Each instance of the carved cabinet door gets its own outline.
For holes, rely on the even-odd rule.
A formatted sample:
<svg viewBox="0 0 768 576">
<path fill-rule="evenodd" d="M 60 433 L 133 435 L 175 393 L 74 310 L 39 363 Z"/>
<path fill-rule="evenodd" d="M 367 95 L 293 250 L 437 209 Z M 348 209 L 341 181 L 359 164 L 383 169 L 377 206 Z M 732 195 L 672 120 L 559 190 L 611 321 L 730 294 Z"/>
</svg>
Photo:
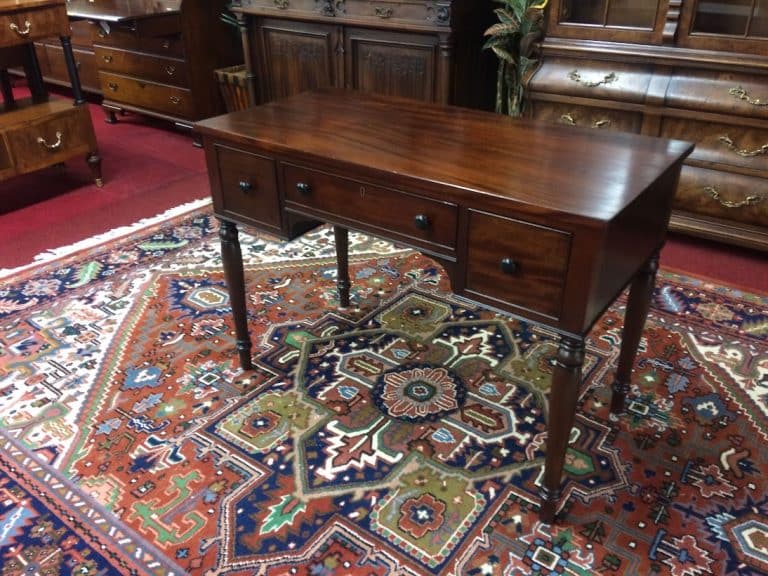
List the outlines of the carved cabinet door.
<svg viewBox="0 0 768 576">
<path fill-rule="evenodd" d="M 432 34 L 415 34 L 392 31 L 358 28 L 347 28 L 345 34 L 345 83 L 347 87 L 375 93 L 407 97 L 430 102 L 445 99 L 438 97 L 439 36 Z M 444 95 L 447 99 L 447 90 Z"/>
<path fill-rule="evenodd" d="M 259 67 L 262 72 L 257 79 L 262 102 L 316 88 L 343 85 L 341 65 L 342 37 L 340 26 L 274 19 L 261 19 L 258 26 L 257 42 L 255 47 L 260 63 Z"/>
</svg>

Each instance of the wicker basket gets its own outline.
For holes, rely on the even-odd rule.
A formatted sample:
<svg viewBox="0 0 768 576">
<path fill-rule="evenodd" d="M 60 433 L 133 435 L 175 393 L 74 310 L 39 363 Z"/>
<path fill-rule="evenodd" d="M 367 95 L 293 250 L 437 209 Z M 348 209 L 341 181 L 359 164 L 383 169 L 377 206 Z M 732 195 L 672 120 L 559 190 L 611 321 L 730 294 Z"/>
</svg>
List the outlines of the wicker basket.
<svg viewBox="0 0 768 576">
<path fill-rule="evenodd" d="M 245 109 L 249 106 L 246 79 L 246 70 L 245 65 L 239 65 L 226 68 L 216 69 L 215 72 L 222 96 L 224 100 L 227 112 L 232 112 Z"/>
</svg>

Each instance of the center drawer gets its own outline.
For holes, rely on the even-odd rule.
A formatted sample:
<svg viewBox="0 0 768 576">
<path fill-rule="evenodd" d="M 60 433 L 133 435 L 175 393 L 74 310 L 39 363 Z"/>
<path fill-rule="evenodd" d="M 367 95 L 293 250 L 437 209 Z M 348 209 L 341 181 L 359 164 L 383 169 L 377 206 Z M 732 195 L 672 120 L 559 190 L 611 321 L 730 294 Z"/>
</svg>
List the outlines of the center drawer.
<svg viewBox="0 0 768 576">
<path fill-rule="evenodd" d="M 186 62 L 182 59 L 146 54 L 104 46 L 95 46 L 95 52 L 98 63 L 100 69 L 106 72 L 124 74 L 156 82 L 183 87 L 188 87 L 189 83 Z"/>
<path fill-rule="evenodd" d="M 397 236 L 403 241 L 431 250 L 455 253 L 458 209 L 455 204 L 432 199 L 337 176 L 308 168 L 285 164 L 283 168 L 285 187 L 286 206 L 323 219 L 329 216 L 346 220 L 353 226 L 374 232 L 381 231 L 389 237 Z"/>
<path fill-rule="evenodd" d="M 191 97 L 191 91 L 183 88 L 147 81 L 132 77 L 108 73 L 100 70 L 98 73 L 101 86 L 105 99 L 128 105 L 145 108 L 174 117 L 185 118 L 192 118 L 194 111 L 194 107 Z"/>
</svg>

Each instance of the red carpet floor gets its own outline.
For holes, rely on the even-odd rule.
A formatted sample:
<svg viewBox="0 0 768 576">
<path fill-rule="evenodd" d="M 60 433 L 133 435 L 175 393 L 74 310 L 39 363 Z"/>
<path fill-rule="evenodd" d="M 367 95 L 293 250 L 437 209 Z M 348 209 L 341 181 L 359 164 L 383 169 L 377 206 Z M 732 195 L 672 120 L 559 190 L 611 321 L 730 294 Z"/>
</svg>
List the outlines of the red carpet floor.
<svg viewBox="0 0 768 576">
<path fill-rule="evenodd" d="M 175 130 L 167 124 L 136 115 L 122 116 L 116 125 L 107 125 L 100 107 L 90 104 L 102 158 L 104 187 L 100 189 L 93 184 L 85 162 L 70 162 L 67 166 L 48 169 L 0 183 L 0 268 L 12 268 L 28 264 L 38 254 L 48 249 L 66 245 L 163 212 L 170 208 L 209 195 L 209 189 L 203 151 L 193 146 L 190 135 Z M 759 292 L 768 292 L 768 254 L 672 234 L 662 254 L 662 265 L 676 271 Z"/>
</svg>

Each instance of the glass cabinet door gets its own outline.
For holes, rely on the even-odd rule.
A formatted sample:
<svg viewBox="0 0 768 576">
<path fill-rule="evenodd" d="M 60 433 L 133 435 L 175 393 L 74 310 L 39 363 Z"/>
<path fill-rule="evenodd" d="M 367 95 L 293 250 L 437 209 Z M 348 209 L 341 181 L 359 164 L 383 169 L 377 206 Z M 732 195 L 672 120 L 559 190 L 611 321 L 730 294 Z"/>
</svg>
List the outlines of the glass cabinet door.
<svg viewBox="0 0 768 576">
<path fill-rule="evenodd" d="M 664 12 L 667 6 L 668 0 L 552 0 L 549 22 L 549 33 L 559 36 L 591 40 L 609 40 L 631 42 L 660 43 L 664 20 Z"/>
<path fill-rule="evenodd" d="M 718 50 L 727 49 L 730 45 L 737 51 L 752 50 L 765 54 L 768 38 L 768 0 L 727 0 L 723 1 L 707 0 L 691 0 L 685 6 L 679 44 L 688 47 Z"/>
</svg>

